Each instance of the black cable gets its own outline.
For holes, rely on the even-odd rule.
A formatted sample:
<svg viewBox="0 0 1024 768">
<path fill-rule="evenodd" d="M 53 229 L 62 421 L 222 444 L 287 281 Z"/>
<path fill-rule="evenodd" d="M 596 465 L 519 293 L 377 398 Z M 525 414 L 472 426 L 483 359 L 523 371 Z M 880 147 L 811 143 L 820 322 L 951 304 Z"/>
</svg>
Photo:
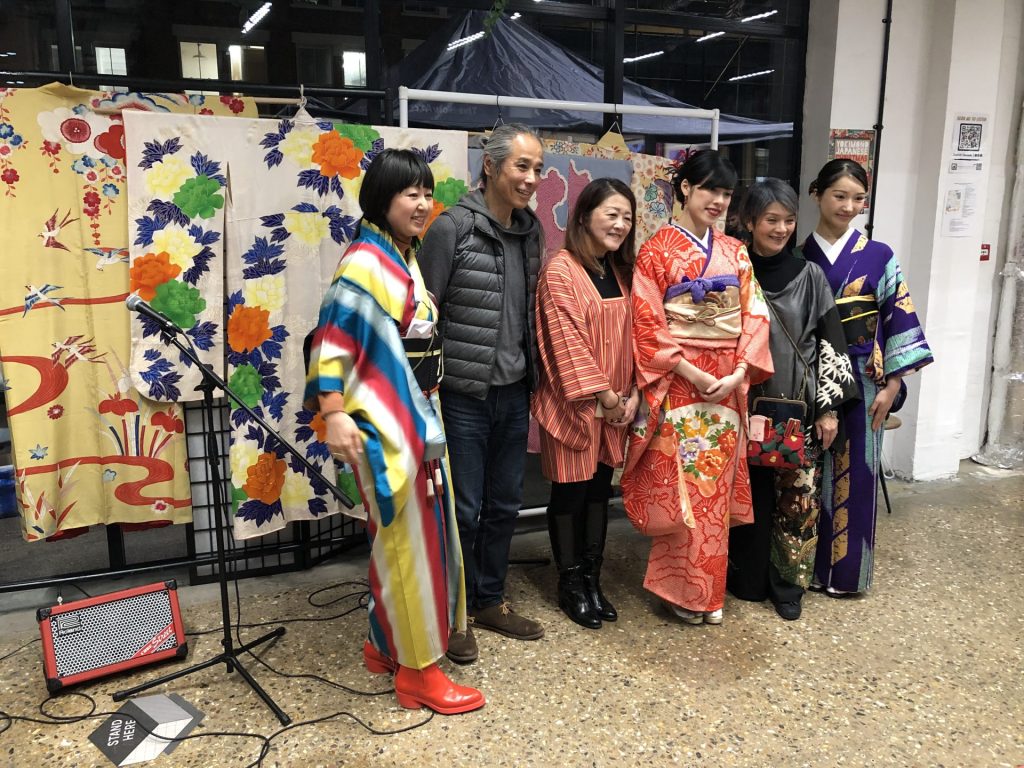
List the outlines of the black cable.
<svg viewBox="0 0 1024 768">
<path fill-rule="evenodd" d="M 342 710 L 322 717 L 290 724 L 267 736 L 257 733 L 212 731 L 175 738 L 162 737 L 148 730 L 140 723 L 136 723 L 139 729 L 168 743 L 175 743 L 204 738 L 234 738 L 257 739 L 262 742 L 257 758 L 244 768 L 261 768 L 272 747 L 273 740 L 291 730 L 316 725 L 343 717 L 348 718 L 372 734 L 378 736 L 398 735 L 424 726 L 432 721 L 436 713 L 432 709 L 422 721 L 393 730 L 382 730 L 375 728 L 352 712 Z M 252 623 L 241 623 L 241 599 L 237 570 L 229 565 L 235 589 L 236 609 L 235 636 L 240 646 L 244 645 L 240 633 L 241 628 L 253 628 L 274 624 L 294 623 L 314 621 L 328 621 L 344 617 L 367 607 L 369 594 L 368 584 L 363 581 L 345 581 L 316 590 L 307 596 L 307 602 L 314 607 L 325 607 L 353 597 L 358 597 L 356 605 L 334 616 L 298 618 Z M 69 697 L 78 697 L 88 702 L 89 710 L 85 714 L 65 715 L 48 712 L 47 704 L 59 699 L 50 695 L 39 704 L 40 718 L 16 715 L 0 710 L 0 735 L 7 733 L 16 721 L 45 725 L 75 724 L 87 720 L 116 716 L 117 712 L 97 712 L 97 703 L 90 695 L 80 691 L 62 692 L 59 700 L 67 702 Z M 313 673 L 289 673 L 278 670 L 248 649 L 249 655 L 272 673 L 287 679 L 310 679 L 354 695 L 371 697 L 389 695 L 394 692 L 393 688 L 377 691 L 361 691 Z M 313 601 L 317 595 L 343 586 L 356 586 L 360 589 L 323 603 Z M 0 662 L 7 660 L 41 639 L 34 638 L 0 658 Z M 219 628 L 188 633 L 192 637 L 223 631 Z"/>
<path fill-rule="evenodd" d="M 47 703 L 59 699 L 51 695 L 39 703 L 39 712 L 43 719 L 34 717 L 16 715 L 0 710 L 0 736 L 10 729 L 15 721 L 46 725 L 74 724 L 88 720 L 114 716 L 119 713 L 109 711 L 97 712 L 97 702 L 88 694 L 78 691 L 69 691 L 60 694 L 59 700 L 64 701 L 71 697 L 78 697 L 87 701 L 90 707 L 88 713 L 76 715 L 65 715 L 53 714 L 47 711 Z M 236 737 L 260 739 L 263 743 L 260 757 L 257 764 L 261 764 L 265 752 L 269 751 L 270 739 L 262 734 L 235 732 L 209 732 L 177 738 L 164 737 L 149 730 L 141 722 L 137 722 L 137 727 L 148 735 L 154 736 L 168 743 L 214 737 Z"/>
<path fill-rule="evenodd" d="M 286 673 L 275 668 L 251 650 L 247 650 L 248 655 L 272 673 L 287 679 L 310 679 L 358 696 L 373 696 L 388 695 L 394 692 L 394 687 L 381 691 L 362 691 L 313 673 Z M 240 633 L 240 629 L 243 625 L 241 621 L 241 599 L 239 589 L 238 580 L 235 579 L 236 616 L 235 629 L 235 638 L 240 648 L 245 645 Z M 354 582 L 343 582 L 316 591 L 307 596 L 307 600 L 311 605 L 317 605 L 311 601 L 313 596 L 327 590 Z M 353 608 L 340 615 L 347 615 L 362 608 L 362 598 L 369 592 L 351 593 L 347 596 L 360 595 L 360 602 Z M 272 647 L 272 642 L 267 648 Z M 263 624 L 274 622 L 264 622 Z"/>
<path fill-rule="evenodd" d="M 323 717 L 291 724 L 280 729 L 266 738 L 266 742 L 257 760 L 249 764 L 244 768 L 259 768 L 263 765 L 263 761 L 269 753 L 271 742 L 277 737 L 288 731 L 298 728 L 326 722 L 342 716 L 352 719 L 373 735 L 384 736 L 395 735 L 413 730 L 430 723 L 436 714 L 432 709 L 423 721 L 397 729 L 386 731 L 376 729 L 353 714 L 345 711 L 340 711 Z"/>
<path fill-rule="evenodd" d="M 40 642 L 42 638 L 34 638 L 21 646 L 17 649 L 11 652 L 0 658 L 0 663 L 10 658 L 19 653 L 26 648 L 36 642 Z"/>
<path fill-rule="evenodd" d="M 93 596 L 87 592 L 75 582 L 67 582 L 66 585 L 61 585 L 58 589 L 58 596 L 62 598 L 61 586 L 68 586 L 72 587 L 82 593 L 86 598 L 90 598 Z"/>
<path fill-rule="evenodd" d="M 325 603 L 320 603 L 314 602 L 313 598 L 322 593 L 336 588 L 342 586 L 356 586 L 361 587 L 361 593 L 369 595 L 369 587 L 368 582 L 361 580 L 355 580 L 353 581 L 344 581 L 316 590 L 308 595 L 307 602 L 314 607 L 325 607 L 341 601 L 350 596 L 352 593 L 348 594 Z"/>
<path fill-rule="evenodd" d="M 356 606 L 340 613 L 322 617 L 312 617 L 277 619 L 253 623 L 239 623 L 235 626 L 241 628 L 256 628 L 271 625 L 314 622 L 324 622 L 342 618 L 356 611 L 367 607 L 369 592 L 365 590 L 358 592 L 349 593 L 327 603 L 319 604 L 312 602 L 312 595 L 350 583 L 358 584 L 358 582 L 343 582 L 340 584 L 320 589 L 308 596 L 307 601 L 315 607 L 324 607 L 341 601 L 347 598 L 357 596 L 361 599 Z M 188 636 L 195 637 L 222 632 L 220 627 L 210 629 L 193 631 L 184 633 Z"/>
</svg>

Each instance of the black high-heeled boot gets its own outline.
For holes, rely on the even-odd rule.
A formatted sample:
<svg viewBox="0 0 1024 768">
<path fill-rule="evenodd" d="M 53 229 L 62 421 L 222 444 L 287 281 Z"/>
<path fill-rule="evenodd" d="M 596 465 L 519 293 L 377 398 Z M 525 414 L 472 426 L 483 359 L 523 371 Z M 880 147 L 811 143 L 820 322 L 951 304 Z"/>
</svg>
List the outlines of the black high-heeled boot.
<svg viewBox="0 0 1024 768">
<path fill-rule="evenodd" d="M 603 593 L 600 583 L 600 577 L 603 560 L 603 553 L 607 532 L 607 502 L 589 502 L 586 507 L 584 521 L 584 545 L 582 563 L 582 571 L 584 590 L 593 611 L 601 620 L 612 622 L 618 619 L 617 611 Z"/>
<path fill-rule="evenodd" d="M 601 627 L 601 620 L 593 610 L 584 588 L 581 563 L 579 553 L 579 531 L 571 513 L 556 513 L 549 507 L 547 518 L 552 551 L 558 571 L 558 603 L 561 610 L 574 622 L 586 628 L 596 629 Z"/>
</svg>

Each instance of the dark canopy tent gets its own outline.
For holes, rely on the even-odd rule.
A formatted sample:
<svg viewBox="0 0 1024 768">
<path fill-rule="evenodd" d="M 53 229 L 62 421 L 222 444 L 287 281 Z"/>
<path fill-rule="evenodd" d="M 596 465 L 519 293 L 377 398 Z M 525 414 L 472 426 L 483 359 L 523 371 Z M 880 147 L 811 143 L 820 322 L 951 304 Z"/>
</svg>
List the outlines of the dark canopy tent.
<svg viewBox="0 0 1024 768">
<path fill-rule="evenodd" d="M 469 10 L 461 19 L 454 19 L 419 46 L 389 73 L 389 86 L 396 89 L 402 85 L 416 89 L 599 103 L 604 102 L 602 70 L 570 53 L 523 23 L 503 15 L 488 38 L 483 36 L 450 49 L 452 43 L 481 33 L 486 12 Z M 474 105 L 410 100 L 409 124 L 472 130 L 490 128 L 500 115 L 495 105 Z M 502 107 L 500 117 L 506 122 L 521 122 L 539 129 L 602 132 L 602 115 L 594 112 Z M 625 115 L 619 119 L 624 132 L 648 135 L 675 136 L 706 140 L 712 130 L 710 119 L 639 115 Z M 793 123 L 774 123 L 721 114 L 718 140 L 723 144 L 792 136 Z M 624 104 L 691 109 L 693 106 L 626 79 L 623 84 Z"/>
</svg>

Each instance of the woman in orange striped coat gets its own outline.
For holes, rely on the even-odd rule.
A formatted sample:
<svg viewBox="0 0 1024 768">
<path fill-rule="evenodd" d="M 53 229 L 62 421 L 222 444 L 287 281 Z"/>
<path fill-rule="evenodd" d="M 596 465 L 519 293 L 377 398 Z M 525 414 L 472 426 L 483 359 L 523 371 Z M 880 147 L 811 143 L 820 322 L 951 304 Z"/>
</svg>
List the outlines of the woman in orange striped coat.
<svg viewBox="0 0 1024 768">
<path fill-rule="evenodd" d="M 632 420 L 640 401 L 633 375 L 629 289 L 635 246 L 634 225 L 636 201 L 628 186 L 617 180 L 602 177 L 585 186 L 568 221 L 564 249 L 550 259 L 540 275 L 537 292 L 537 330 L 540 353 L 540 381 L 531 404 L 540 429 L 543 474 L 553 483 L 547 514 L 552 549 L 559 573 L 558 590 L 559 607 L 576 623 L 595 630 L 618 614 L 602 593 L 599 580 L 607 527 L 607 509 L 613 469 L 623 462 L 627 426 Z"/>
</svg>

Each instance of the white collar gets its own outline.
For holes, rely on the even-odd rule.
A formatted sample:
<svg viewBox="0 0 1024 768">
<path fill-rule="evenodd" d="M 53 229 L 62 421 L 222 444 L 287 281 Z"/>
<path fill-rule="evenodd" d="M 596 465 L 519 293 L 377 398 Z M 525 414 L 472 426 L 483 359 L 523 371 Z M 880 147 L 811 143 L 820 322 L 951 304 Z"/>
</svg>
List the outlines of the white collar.
<svg viewBox="0 0 1024 768">
<path fill-rule="evenodd" d="M 695 242 L 702 246 L 705 251 L 709 249 L 710 242 L 711 225 L 707 228 L 703 237 L 699 237 L 685 227 L 679 226 L 682 231 Z"/>
<path fill-rule="evenodd" d="M 826 240 L 815 230 L 812 234 L 816 242 L 826 257 L 830 264 L 834 265 L 842 252 L 851 236 L 855 231 L 855 227 L 849 227 L 845 233 L 833 243 L 830 243 Z"/>
</svg>

